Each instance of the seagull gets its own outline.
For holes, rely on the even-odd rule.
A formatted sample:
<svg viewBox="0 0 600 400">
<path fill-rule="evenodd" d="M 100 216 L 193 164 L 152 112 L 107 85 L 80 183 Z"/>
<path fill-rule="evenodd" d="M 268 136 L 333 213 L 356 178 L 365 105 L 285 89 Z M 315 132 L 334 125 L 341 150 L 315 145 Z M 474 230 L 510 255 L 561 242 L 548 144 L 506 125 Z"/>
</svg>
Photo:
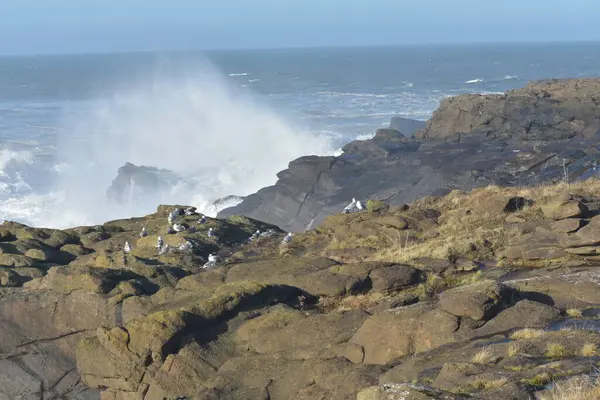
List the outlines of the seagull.
<svg viewBox="0 0 600 400">
<path fill-rule="evenodd" d="M 215 238 L 216 240 L 216 235 L 213 228 L 209 228 L 208 233 L 207 231 L 207 236 L 210 238 Z"/>
<path fill-rule="evenodd" d="M 169 224 L 172 224 L 175 218 L 175 217 L 179 215 L 177 208 L 169 213 L 168 220 Z"/>
<path fill-rule="evenodd" d="M 199 224 L 204 224 L 206 221 L 206 217 L 203 215 L 201 215 L 200 219 L 198 221 Z"/>
<path fill-rule="evenodd" d="M 158 256 L 159 255 L 163 255 L 167 253 L 170 249 L 171 248 L 167 245 L 162 246 L 159 250 Z"/>
<path fill-rule="evenodd" d="M 356 207 L 359 211 L 363 211 L 364 209 L 364 207 L 362 203 L 360 202 L 362 201 L 357 201 L 356 203 Z"/>
<path fill-rule="evenodd" d="M 146 237 L 148 233 L 147 232 L 146 226 L 145 224 L 142 228 L 142 229 L 139 235 L 140 238 Z"/>
<path fill-rule="evenodd" d="M 124 252 L 127 253 L 131 252 L 132 249 L 129 243 L 126 241 L 124 246 L 123 249 Z"/>
<path fill-rule="evenodd" d="M 282 245 L 286 244 L 292 240 L 293 234 L 292 233 L 288 233 L 282 240 L 281 243 Z"/>
<path fill-rule="evenodd" d="M 258 230 L 253 234 L 252 234 L 248 240 L 248 242 L 251 242 L 259 238 L 261 234 L 260 230 Z"/>
<path fill-rule="evenodd" d="M 175 232 L 181 232 L 186 230 L 186 227 L 182 224 L 177 223 L 173 225 L 172 228 Z"/>
<path fill-rule="evenodd" d="M 349 213 L 355 208 L 357 204 L 357 200 L 354 198 L 353 198 L 351 203 L 346 206 L 343 211 L 344 214 L 348 214 Z"/>
<path fill-rule="evenodd" d="M 194 207 L 188 207 L 185 211 L 185 215 L 190 216 L 195 214 L 196 212 L 196 208 Z"/>
<path fill-rule="evenodd" d="M 211 253 L 208 258 L 208 262 L 202 267 L 205 269 L 215 267 L 216 267 L 217 263 L 219 260 L 219 256 Z"/>
<path fill-rule="evenodd" d="M 189 241 L 187 241 L 179 247 L 179 250 L 182 251 L 190 251 L 193 247 L 192 243 Z"/>
<path fill-rule="evenodd" d="M 277 233 L 274 229 L 270 229 L 266 231 L 261 233 L 260 236 L 261 237 L 269 237 L 273 236 Z"/>
<path fill-rule="evenodd" d="M 162 237 L 163 236 L 158 236 L 157 243 L 157 248 L 161 249 L 163 247 L 164 241 Z"/>
</svg>

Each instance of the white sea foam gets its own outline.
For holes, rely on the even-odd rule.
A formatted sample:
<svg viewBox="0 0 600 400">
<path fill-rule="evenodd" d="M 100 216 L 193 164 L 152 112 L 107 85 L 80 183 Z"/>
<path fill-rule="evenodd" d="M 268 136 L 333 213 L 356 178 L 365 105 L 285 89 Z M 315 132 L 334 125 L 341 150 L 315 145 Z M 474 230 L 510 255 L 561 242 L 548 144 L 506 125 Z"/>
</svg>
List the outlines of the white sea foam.
<svg viewBox="0 0 600 400">
<path fill-rule="evenodd" d="M 270 109 L 260 104 L 248 93 L 236 89 L 211 66 L 195 64 L 175 69 L 169 67 L 138 78 L 137 84 L 127 83 L 127 90 L 116 87 L 113 98 L 98 102 L 90 113 L 65 116 L 63 133 L 57 148 L 58 159 L 53 171 L 60 176 L 52 191 L 42 194 L 36 193 L 8 199 L 0 207 L 0 214 L 4 217 L 38 225 L 62 227 L 78 224 L 101 223 L 108 220 L 153 212 L 159 203 L 182 203 L 197 206 L 200 212 L 215 213 L 209 206 L 214 200 L 231 194 L 247 195 L 276 181 L 276 173 L 286 168 L 289 161 L 307 154 L 327 155 L 334 151 L 327 138 L 312 134 L 281 118 Z M 175 186 L 170 192 L 157 194 L 155 198 L 144 202 L 119 206 L 106 202 L 105 194 L 120 166 L 127 162 L 170 169 L 181 175 L 194 178 L 200 184 L 193 190 L 187 185 Z M 8 156 L 0 151 L 0 171 L 5 174 L 3 164 L 30 162 L 26 154 Z"/>
<path fill-rule="evenodd" d="M 249 74 L 245 72 L 243 73 L 230 73 L 229 76 L 246 76 Z"/>
<path fill-rule="evenodd" d="M 464 83 L 469 84 L 485 83 L 487 81 L 481 78 L 477 78 L 475 79 L 469 80 Z"/>
</svg>

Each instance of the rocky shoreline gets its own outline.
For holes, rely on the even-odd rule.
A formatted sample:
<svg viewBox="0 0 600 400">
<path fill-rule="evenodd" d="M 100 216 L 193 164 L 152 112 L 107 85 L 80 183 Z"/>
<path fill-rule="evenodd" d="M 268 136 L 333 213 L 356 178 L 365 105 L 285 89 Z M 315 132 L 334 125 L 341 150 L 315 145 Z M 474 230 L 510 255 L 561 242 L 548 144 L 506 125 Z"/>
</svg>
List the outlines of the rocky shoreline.
<svg viewBox="0 0 600 400">
<path fill-rule="evenodd" d="M 594 372 L 600 360 L 600 180 L 593 178 L 597 156 L 595 94 L 600 92 L 600 79 L 536 83 L 503 96 L 467 96 L 445 102 L 423 130 L 408 138 L 393 129 L 380 130 L 372 140 L 350 143 L 341 157 L 306 157 L 293 161 L 275 186 L 263 189 L 217 217 L 204 219 L 192 212 L 174 216 L 179 232 L 170 231 L 169 214 L 185 205 L 162 205 L 145 217 L 113 221 L 101 225 L 60 230 L 36 228 L 5 221 L 0 230 L 0 399 L 158 400 L 263 399 L 442 400 L 475 399 L 506 400 L 533 399 L 562 400 L 561 393 L 577 393 L 576 399 L 600 399 L 600 388 Z M 369 200 L 365 211 L 341 215 L 341 209 L 352 196 Z M 535 121 L 525 133 L 515 127 L 515 115 Z M 302 231 L 313 220 L 312 227 L 282 243 L 287 231 Z M 216 267 L 204 268 L 211 254 L 220 257 Z M 156 247 L 160 237 L 172 249 L 163 253 Z M 250 217 L 265 214 L 265 223 Z"/>
<path fill-rule="evenodd" d="M 312 223 L 315 227 L 327 216 L 337 213 L 352 198 L 383 200 L 393 205 L 408 203 L 428 195 L 444 195 L 455 189 L 466 190 L 490 185 L 521 186 L 555 183 L 563 179 L 566 167 L 570 182 L 597 174 L 600 121 L 600 79 L 570 79 L 534 82 L 521 89 L 510 91 L 502 95 L 463 95 L 444 100 L 423 129 L 413 135 L 411 130 L 419 127 L 399 121 L 392 126 L 407 128 L 407 133 L 391 129 L 380 129 L 372 140 L 350 142 L 339 157 L 303 157 L 291 162 L 286 170 L 279 172 L 277 183 L 246 197 L 242 203 L 232 208 L 221 211 L 217 216 L 243 215 L 277 225 L 286 230 L 300 232 Z"/>
</svg>

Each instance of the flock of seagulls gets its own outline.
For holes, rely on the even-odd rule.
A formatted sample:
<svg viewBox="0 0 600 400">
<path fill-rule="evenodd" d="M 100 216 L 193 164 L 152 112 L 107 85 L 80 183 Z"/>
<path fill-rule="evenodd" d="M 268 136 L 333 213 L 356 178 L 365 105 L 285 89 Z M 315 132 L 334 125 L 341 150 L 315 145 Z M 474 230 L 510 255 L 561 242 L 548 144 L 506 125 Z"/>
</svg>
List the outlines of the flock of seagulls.
<svg viewBox="0 0 600 400">
<path fill-rule="evenodd" d="M 181 215 L 190 216 L 198 215 L 195 207 L 189 207 L 184 210 L 177 208 L 171 211 L 168 215 L 168 223 L 167 234 L 179 233 L 187 231 L 192 232 L 196 232 L 197 228 L 193 226 L 189 227 L 183 223 L 175 222 L 176 218 Z M 255 242 L 261 238 L 271 237 L 277 234 L 277 230 L 269 229 L 263 232 L 257 230 L 248 238 L 247 243 Z M 359 212 L 364 210 L 365 208 L 361 201 L 352 197 L 352 201 L 343 209 L 342 214 L 349 214 L 356 210 Z M 158 250 L 158 255 L 162 255 L 166 254 L 171 250 L 170 246 L 166 244 L 162 236 L 158 236 L 156 246 Z M 204 269 L 216 267 L 221 258 L 217 255 L 212 253 L 208 256 L 208 260 L 203 267 Z M 191 252 L 195 246 L 191 241 L 187 240 L 176 249 L 182 252 Z M 219 238 L 214 228 L 210 227 L 206 233 L 208 238 L 218 242 Z M 285 237 L 281 240 L 280 245 L 284 246 L 290 243 L 293 238 L 293 233 L 287 233 Z M 139 235 L 140 239 L 148 236 L 147 226 L 144 225 Z M 123 248 L 124 253 L 130 253 L 133 249 L 127 240 Z M 207 219 L 205 215 L 200 214 L 197 224 L 202 225 L 206 223 Z"/>
<path fill-rule="evenodd" d="M 352 202 L 345 206 L 342 213 L 344 214 L 348 214 L 354 211 L 356 208 L 359 212 L 364 210 L 365 208 L 361 202 L 360 200 L 356 200 L 356 198 L 352 198 Z"/>
</svg>

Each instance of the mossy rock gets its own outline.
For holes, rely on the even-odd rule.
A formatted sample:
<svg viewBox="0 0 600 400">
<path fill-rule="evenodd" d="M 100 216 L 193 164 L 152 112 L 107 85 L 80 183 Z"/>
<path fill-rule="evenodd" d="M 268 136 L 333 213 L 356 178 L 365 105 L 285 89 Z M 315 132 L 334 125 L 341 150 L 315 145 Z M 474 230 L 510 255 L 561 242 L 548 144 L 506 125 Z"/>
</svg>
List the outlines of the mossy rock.
<svg viewBox="0 0 600 400">
<path fill-rule="evenodd" d="M 90 254 L 92 251 L 89 249 L 84 247 L 84 246 L 77 244 L 66 244 L 60 248 L 61 252 L 62 252 L 66 253 L 75 257 L 75 258 L 83 255 Z"/>
<path fill-rule="evenodd" d="M 389 211 L 390 207 L 389 205 L 379 200 L 368 200 L 366 204 L 367 210 L 370 212 L 385 212 Z"/>
<path fill-rule="evenodd" d="M 18 287 L 22 285 L 27 279 L 25 279 L 11 268 L 0 268 L 0 287 Z"/>
<path fill-rule="evenodd" d="M 139 278 L 139 275 L 134 274 L 129 271 L 94 267 L 76 267 L 66 266 L 64 267 L 54 267 L 49 270 L 47 275 L 44 279 L 44 286 L 49 289 L 57 293 L 68 294 L 76 290 L 81 290 L 92 293 L 105 294 L 110 292 L 121 282 Z"/>
<path fill-rule="evenodd" d="M 13 254 L 0 254 L 0 266 L 11 267 L 29 267 L 33 266 L 34 262 L 31 258 L 23 255 Z"/>
<path fill-rule="evenodd" d="M 42 261 L 49 261 L 53 260 L 52 254 L 50 252 L 40 249 L 30 249 L 25 252 L 25 256 L 26 256 L 32 259 Z"/>
</svg>

